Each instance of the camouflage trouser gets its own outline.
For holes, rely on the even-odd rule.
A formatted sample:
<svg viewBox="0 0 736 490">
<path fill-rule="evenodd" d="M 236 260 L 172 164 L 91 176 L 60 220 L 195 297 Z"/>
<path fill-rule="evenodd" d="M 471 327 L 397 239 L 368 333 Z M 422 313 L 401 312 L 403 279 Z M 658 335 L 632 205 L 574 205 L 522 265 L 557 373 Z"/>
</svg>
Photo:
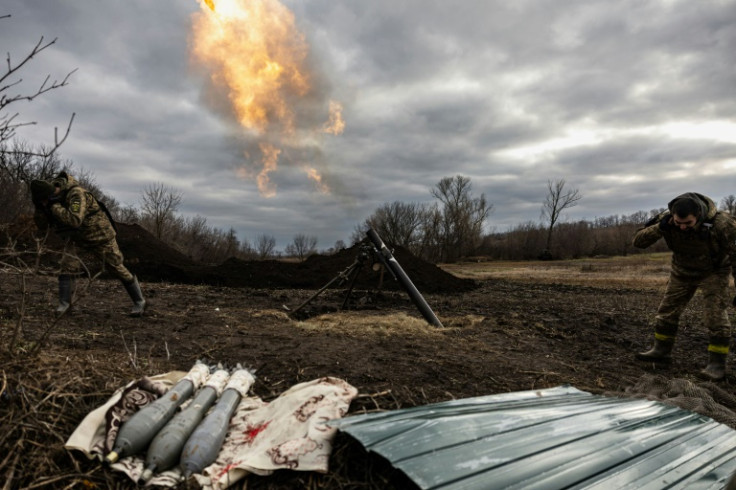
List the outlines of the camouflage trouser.
<svg viewBox="0 0 736 490">
<path fill-rule="evenodd" d="M 728 270 L 726 273 L 715 273 L 700 279 L 692 279 L 679 277 L 671 275 L 663 298 L 659 306 L 655 320 L 655 338 L 665 341 L 674 341 L 678 329 L 680 316 L 699 288 L 703 298 L 703 320 L 709 331 L 710 340 L 709 351 L 727 353 L 730 340 L 731 328 L 728 313 L 730 303 Z"/>
<path fill-rule="evenodd" d="M 134 276 L 123 264 L 123 256 L 115 239 L 99 244 L 82 246 L 83 249 L 91 253 L 101 261 L 103 265 L 103 270 L 107 270 L 114 276 L 124 282 L 128 283 L 134 280 Z M 60 263 L 61 274 L 78 274 L 82 268 L 82 262 L 77 254 L 76 246 L 73 241 L 69 240 L 66 245 Z"/>
</svg>

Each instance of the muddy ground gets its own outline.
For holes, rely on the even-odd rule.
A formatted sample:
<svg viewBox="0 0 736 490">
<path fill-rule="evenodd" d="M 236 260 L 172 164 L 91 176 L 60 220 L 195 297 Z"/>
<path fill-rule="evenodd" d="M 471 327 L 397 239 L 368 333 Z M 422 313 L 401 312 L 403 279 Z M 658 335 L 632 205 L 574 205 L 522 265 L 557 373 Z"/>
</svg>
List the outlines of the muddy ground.
<svg viewBox="0 0 736 490">
<path fill-rule="evenodd" d="M 317 258 L 320 276 L 307 282 L 307 264 L 284 273 L 277 264 L 233 263 L 221 270 L 238 271 L 253 268 L 256 280 L 266 276 L 256 268 L 272 267 L 273 276 L 293 277 L 263 285 L 213 285 L 212 270 L 195 277 L 192 264 L 168 264 L 187 283 L 155 280 L 156 269 L 126 246 L 133 271 L 137 268 L 149 306 L 144 318 L 128 317 L 129 301 L 119 282 L 101 278 L 89 284 L 79 280 L 78 298 L 72 313 L 55 322 L 51 313 L 55 303 L 55 277 L 38 275 L 20 276 L 10 271 L 0 274 L 0 316 L 5 346 L 23 311 L 21 351 L 32 351 L 38 338 L 49 336 L 40 351 L 32 356 L 20 354 L 3 359 L 4 392 L 0 404 L 2 448 L 17 450 L 13 442 L 20 437 L 26 451 L 37 451 L 39 445 L 48 448 L 49 460 L 30 468 L 33 459 L 6 457 L 0 468 L 0 475 L 13 475 L 13 489 L 42 484 L 47 488 L 63 488 L 80 479 L 98 487 L 134 488 L 122 475 L 111 473 L 62 448 L 64 441 L 86 413 L 105 402 L 116 388 L 137 377 L 175 369 L 187 370 L 198 360 L 244 365 L 256 370 L 255 394 L 268 401 L 297 383 L 325 376 L 340 377 L 359 389 L 360 395 L 351 405 L 350 413 L 395 409 L 455 399 L 568 384 L 593 393 L 622 393 L 647 373 L 694 380 L 706 361 L 707 334 L 699 318 L 699 300 L 686 312 L 672 365 L 661 367 L 633 361 L 633 354 L 649 345 L 652 334 L 649 324 L 661 296 L 661 290 L 512 282 L 492 279 L 472 282 L 459 279 L 431 265 L 404 255 L 405 269 L 443 324 L 442 329 L 426 324 L 405 291 L 387 276 L 377 291 L 380 276 L 371 270 L 361 271 L 361 280 L 348 296 L 345 285 L 323 291 L 295 316 L 292 311 L 353 262 L 357 250 L 349 249 L 338 259 Z M 329 475 L 281 472 L 269 477 L 248 477 L 247 488 L 412 488 L 408 482 L 343 434 L 338 436 Z M 63 379 L 79 379 L 63 388 L 63 408 L 54 423 L 18 435 L 14 420 L 33 404 L 22 395 L 24 387 L 45 376 L 47 380 L 32 386 L 40 391 L 56 389 Z M 732 393 L 736 378 L 731 370 L 721 386 Z M 221 274 L 221 283 L 234 274 Z"/>
</svg>

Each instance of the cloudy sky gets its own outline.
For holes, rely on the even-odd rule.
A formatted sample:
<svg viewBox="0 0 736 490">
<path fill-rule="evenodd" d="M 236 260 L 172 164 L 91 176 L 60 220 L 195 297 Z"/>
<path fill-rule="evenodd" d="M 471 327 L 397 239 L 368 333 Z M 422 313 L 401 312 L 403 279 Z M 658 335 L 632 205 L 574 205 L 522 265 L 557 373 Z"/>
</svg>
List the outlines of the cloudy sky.
<svg viewBox="0 0 736 490">
<path fill-rule="evenodd" d="M 0 9 L 0 34 L 3 56 L 19 62 L 41 38 L 58 41 L 22 69 L 19 90 L 33 91 L 45 78 L 60 79 L 75 69 L 68 86 L 32 101 L 11 106 L 24 119 L 38 124 L 19 129 L 19 137 L 36 144 L 52 142 L 54 127 L 64 128 L 74 112 L 73 130 L 61 150 L 62 157 L 93 173 L 99 186 L 123 204 L 138 206 L 145 186 L 161 182 L 184 194 L 180 214 L 204 216 L 210 226 L 234 229 L 252 243 L 260 233 L 274 235 L 281 249 L 299 232 L 318 237 L 321 250 L 349 237 L 355 226 L 385 202 L 433 202 L 429 191 L 443 176 L 470 176 L 474 195 L 484 194 L 494 207 L 487 230 L 504 231 L 519 223 L 539 220 L 549 180 L 563 179 L 584 198 L 564 216 L 571 221 L 660 208 L 677 193 L 698 191 L 718 200 L 736 191 L 736 0 L 502 0 L 404 1 L 266 0 L 214 0 L 215 12 L 198 0 L 56 1 L 4 0 Z M 231 80 L 240 69 L 256 66 L 264 74 L 275 64 L 287 68 L 271 87 Z M 254 103 L 269 95 L 278 98 L 262 104 L 269 123 L 243 117 L 236 98 Z M 235 48 L 201 41 L 201 31 L 221 29 L 226 15 Z M 271 58 L 260 58 L 259 48 L 269 51 Z M 343 131 L 329 130 L 344 121 Z"/>
</svg>

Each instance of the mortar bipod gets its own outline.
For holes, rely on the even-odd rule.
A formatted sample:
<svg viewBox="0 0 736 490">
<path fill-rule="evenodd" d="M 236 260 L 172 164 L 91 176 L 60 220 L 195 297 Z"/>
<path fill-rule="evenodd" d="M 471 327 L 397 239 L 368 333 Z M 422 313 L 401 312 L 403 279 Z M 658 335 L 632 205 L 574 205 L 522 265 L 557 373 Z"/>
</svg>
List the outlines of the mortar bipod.
<svg viewBox="0 0 736 490">
<path fill-rule="evenodd" d="M 350 284 L 344 300 L 340 309 L 345 309 L 360 271 L 366 262 L 370 260 L 371 254 L 370 247 L 361 246 L 354 262 L 332 279 L 296 308 L 290 311 L 289 315 L 295 314 L 307 305 L 323 292 L 335 283 L 340 285 L 349 280 Z"/>
</svg>

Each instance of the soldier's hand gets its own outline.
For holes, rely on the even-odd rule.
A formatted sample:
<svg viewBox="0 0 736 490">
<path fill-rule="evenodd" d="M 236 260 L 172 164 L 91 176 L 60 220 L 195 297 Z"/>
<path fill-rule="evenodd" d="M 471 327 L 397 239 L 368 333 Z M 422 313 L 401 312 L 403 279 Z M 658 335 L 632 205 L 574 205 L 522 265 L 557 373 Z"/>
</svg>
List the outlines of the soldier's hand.
<svg viewBox="0 0 736 490">
<path fill-rule="evenodd" d="M 648 227 L 658 224 L 658 215 L 654 215 L 656 216 L 651 217 L 644 225 L 645 228 Z"/>
<path fill-rule="evenodd" d="M 671 214 L 667 213 L 662 218 L 659 222 L 659 226 L 660 230 L 664 231 L 668 231 L 672 229 L 673 227 L 672 222 L 672 218 Z"/>
</svg>

